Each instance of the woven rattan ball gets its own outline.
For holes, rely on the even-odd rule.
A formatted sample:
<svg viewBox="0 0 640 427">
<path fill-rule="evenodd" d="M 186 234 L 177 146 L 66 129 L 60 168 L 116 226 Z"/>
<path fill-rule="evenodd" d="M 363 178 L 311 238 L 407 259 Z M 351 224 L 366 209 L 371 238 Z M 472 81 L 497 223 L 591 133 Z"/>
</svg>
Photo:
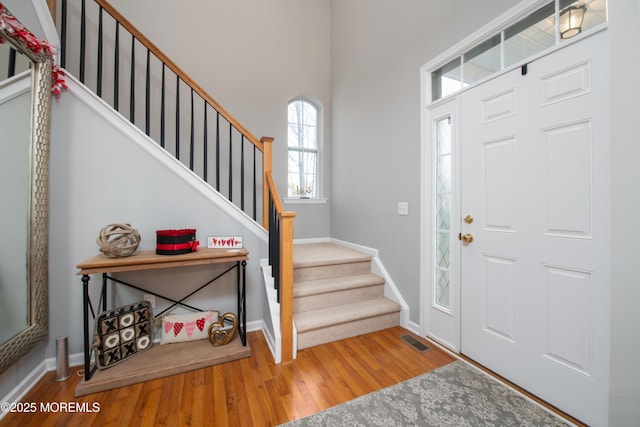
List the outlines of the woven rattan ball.
<svg viewBox="0 0 640 427">
<path fill-rule="evenodd" d="M 96 240 L 100 250 L 105 255 L 111 257 L 126 257 L 132 255 L 137 249 L 141 239 L 139 232 L 128 224 L 111 224 L 102 228 Z"/>
</svg>

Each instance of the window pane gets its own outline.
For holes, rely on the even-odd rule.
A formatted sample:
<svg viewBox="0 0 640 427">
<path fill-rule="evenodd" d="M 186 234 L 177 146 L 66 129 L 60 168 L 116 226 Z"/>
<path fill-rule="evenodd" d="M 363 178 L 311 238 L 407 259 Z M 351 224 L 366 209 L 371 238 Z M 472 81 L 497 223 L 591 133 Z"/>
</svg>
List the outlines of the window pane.
<svg viewBox="0 0 640 427">
<path fill-rule="evenodd" d="M 309 152 L 289 150 L 288 163 L 288 195 L 294 197 L 317 197 L 316 181 L 317 167 L 317 154 L 314 152 Z"/>
<path fill-rule="evenodd" d="M 451 131 L 450 118 L 445 118 L 447 119 L 440 120 L 436 122 L 436 129 L 437 137 L 436 135 L 437 145 L 437 155 L 447 154 L 451 152 L 451 143 L 450 145 L 451 138 L 450 133 Z"/>
<path fill-rule="evenodd" d="M 437 305 L 447 309 L 449 308 L 450 298 L 450 285 L 449 270 L 436 269 L 436 297 L 435 302 Z"/>
<path fill-rule="evenodd" d="M 303 124 L 316 127 L 317 122 L 317 111 L 315 107 L 311 104 L 306 102 L 304 102 L 304 113 L 302 121 Z"/>
<path fill-rule="evenodd" d="M 317 128 L 314 126 L 304 125 L 306 126 L 302 126 L 303 138 L 303 145 L 305 149 L 311 149 L 315 150 L 317 147 Z"/>
<path fill-rule="evenodd" d="M 459 57 L 432 73 L 432 97 L 434 101 L 442 97 L 446 96 L 463 88 L 461 72 L 461 58 Z"/>
<path fill-rule="evenodd" d="M 300 147 L 301 143 L 300 144 L 299 129 L 299 125 L 290 123 L 288 126 L 288 146 L 291 147 Z"/>
<path fill-rule="evenodd" d="M 555 3 L 550 4 L 533 13 L 505 30 L 505 67 L 525 59 L 541 51 L 554 45 L 556 41 L 555 34 Z"/>
<path fill-rule="evenodd" d="M 451 190 L 451 155 L 444 155 L 446 156 L 441 156 L 437 159 L 436 170 L 436 189 L 437 193 L 448 192 Z"/>
<path fill-rule="evenodd" d="M 434 303 L 445 309 L 449 309 L 450 291 L 450 281 L 449 270 L 451 258 L 450 249 L 451 229 L 451 151 L 452 147 L 451 134 L 451 121 L 449 116 L 436 122 L 436 133 L 435 140 L 437 157 L 435 161 L 436 165 L 435 176 L 436 181 L 435 198 L 435 263 L 436 269 L 435 274 Z"/>
<path fill-rule="evenodd" d="M 302 152 L 300 152 L 289 150 L 288 170 L 290 174 L 300 174 L 303 169 L 300 167 L 302 160 Z"/>
<path fill-rule="evenodd" d="M 500 35 L 496 35 L 488 40 L 473 48 L 464 54 L 463 76 L 465 84 L 471 84 L 491 75 L 498 71 L 502 68 L 501 53 L 501 49 L 500 45 L 501 39 Z"/>
</svg>

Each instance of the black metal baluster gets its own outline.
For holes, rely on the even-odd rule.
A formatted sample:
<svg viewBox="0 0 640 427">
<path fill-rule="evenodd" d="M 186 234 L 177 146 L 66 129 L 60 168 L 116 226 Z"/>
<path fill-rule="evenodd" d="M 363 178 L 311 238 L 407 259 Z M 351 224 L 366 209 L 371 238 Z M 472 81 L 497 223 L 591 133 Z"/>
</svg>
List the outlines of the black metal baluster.
<svg viewBox="0 0 640 427">
<path fill-rule="evenodd" d="M 275 243 L 273 237 L 273 233 L 275 229 L 274 216 L 274 205 L 273 201 L 271 197 L 269 197 L 268 208 L 268 214 L 269 242 L 269 257 L 268 261 L 272 268 L 272 277 L 276 278 L 275 277 L 276 273 L 275 260 L 276 262 L 274 247 Z"/>
<path fill-rule="evenodd" d="M 194 135 L 194 96 L 194 92 L 192 88 L 190 93 L 191 109 L 191 117 L 190 122 L 191 126 L 190 133 L 190 157 L 189 166 L 192 171 L 194 170 L 194 146 L 195 142 Z"/>
<path fill-rule="evenodd" d="M 145 125 L 146 135 L 149 136 L 150 134 L 150 52 L 147 48 L 146 61 L 146 73 L 145 96 Z"/>
<path fill-rule="evenodd" d="M 135 124 L 135 38 L 132 34 L 131 51 L 131 61 L 130 82 L 130 122 Z"/>
<path fill-rule="evenodd" d="M 100 5 L 99 9 L 98 24 L 98 41 L 97 64 L 97 79 L 96 94 L 100 97 L 102 97 L 102 72 L 103 50 L 103 9 Z"/>
<path fill-rule="evenodd" d="M 84 83 L 85 65 L 85 57 L 86 35 L 86 9 L 85 0 L 82 0 L 81 5 L 81 14 L 80 49 L 80 63 L 79 78 L 82 83 Z"/>
<path fill-rule="evenodd" d="M 231 123 L 229 125 L 229 188 L 228 199 L 233 202 L 233 162 L 232 141 L 232 135 L 233 127 Z"/>
<path fill-rule="evenodd" d="M 9 60 L 8 65 L 7 78 L 13 77 L 15 74 L 16 61 L 16 57 L 17 51 L 12 47 L 10 47 L 9 54 Z"/>
<path fill-rule="evenodd" d="M 161 108 L 160 115 L 161 115 L 160 120 L 161 124 L 160 129 L 160 143 L 161 147 L 165 148 L 165 67 L 164 61 L 162 65 L 161 86 L 161 105 L 160 110 Z"/>
<path fill-rule="evenodd" d="M 208 126 L 207 107 L 208 103 L 204 100 L 204 114 L 203 118 L 204 122 L 203 149 L 203 155 L 204 159 L 203 164 L 203 178 L 205 182 L 208 182 Z"/>
<path fill-rule="evenodd" d="M 220 192 L 220 114 L 221 113 L 217 112 L 216 127 L 216 190 Z"/>
<path fill-rule="evenodd" d="M 119 112 L 119 33 L 120 25 L 118 21 L 116 21 L 114 49 L 114 109 Z"/>
<path fill-rule="evenodd" d="M 256 204 L 257 202 L 257 195 L 256 168 L 256 153 L 257 149 L 255 145 L 253 147 L 253 219 L 257 221 L 257 208 Z M 265 191 L 264 188 L 263 191 Z"/>
<path fill-rule="evenodd" d="M 176 74 L 176 121 L 175 128 L 176 128 L 175 132 L 176 136 L 175 147 L 175 155 L 178 160 L 180 159 L 180 95 L 180 78 Z"/>
<path fill-rule="evenodd" d="M 233 203 L 235 195 L 234 191 L 238 191 L 240 200 L 236 200 L 237 206 L 257 221 L 260 217 L 261 221 L 268 222 L 269 218 L 262 218 L 268 214 L 262 212 L 262 198 L 265 193 L 258 194 L 258 188 L 268 193 L 268 188 L 263 188 L 263 183 L 260 177 L 262 165 L 258 156 L 262 155 L 259 148 L 253 145 L 253 177 L 248 176 L 251 172 L 249 161 L 250 140 L 228 120 L 216 110 L 215 136 L 215 148 L 209 149 L 209 126 L 208 121 L 209 109 L 216 108 L 203 100 L 203 117 L 204 122 L 200 125 L 200 119 L 195 119 L 195 110 L 200 108 L 195 105 L 196 90 L 189 86 L 191 114 L 190 119 L 189 161 L 188 165 L 192 171 L 196 169 L 195 144 L 196 126 L 203 126 L 202 171 L 201 175 L 207 183 L 210 175 L 214 173 L 209 167 L 209 151 L 213 151 L 212 165 L 215 169 L 215 178 L 211 177 L 215 182 L 214 186 L 217 191 L 225 191 L 220 187 L 226 187 L 228 191 L 228 199 Z M 110 21 L 105 22 L 105 9 L 99 5 L 97 11 L 86 4 L 87 0 L 79 0 L 81 4 L 73 3 L 80 6 L 80 41 L 79 80 L 83 82 L 92 78 L 86 76 L 85 72 L 94 73 L 92 67 L 96 65 L 96 94 L 101 97 L 109 95 L 102 93 L 108 90 L 109 83 L 104 81 L 110 77 L 103 67 L 108 67 L 109 48 L 108 41 L 111 36 Z M 167 113 L 171 114 L 166 102 L 175 103 L 175 157 L 180 161 L 181 151 L 181 117 L 180 86 L 186 83 L 176 74 L 176 88 L 175 101 L 167 99 L 173 96 L 169 93 L 171 89 L 166 86 L 172 84 L 166 80 L 172 78 L 167 75 L 166 64 L 160 61 L 162 69 L 160 103 L 159 143 L 164 148 L 172 143 L 167 141 L 167 127 L 171 128 L 167 123 Z M 136 98 L 142 96 L 142 87 L 136 83 L 138 73 L 142 79 L 142 60 L 139 68 L 136 62 L 137 39 L 127 32 L 131 36 L 130 71 L 123 68 L 122 74 L 130 74 L 130 89 L 129 94 L 122 94 L 129 97 L 129 119 L 131 123 L 136 124 Z M 150 49 L 146 48 L 144 108 L 144 130 L 147 136 L 151 136 L 151 127 L 155 118 L 155 108 L 152 103 L 154 97 L 151 93 L 154 89 L 151 74 L 152 62 Z M 66 52 L 72 52 L 73 37 L 67 41 L 67 33 L 69 14 L 73 20 L 79 17 L 74 15 L 75 5 L 70 12 L 68 8 L 68 0 L 61 0 L 61 66 L 66 64 Z M 119 111 L 120 55 L 120 23 L 115 20 L 114 50 L 113 107 Z M 221 126 L 223 122 L 229 125 L 228 136 L 228 157 L 226 162 L 222 157 L 221 151 L 227 148 L 223 146 Z M 94 55 L 91 51 L 88 38 L 97 30 L 97 51 Z M 224 172 L 223 161 L 228 164 L 228 185 L 224 185 L 221 176 Z M 238 144 L 240 168 L 234 172 L 237 143 Z M 11 75 L 15 75 L 16 67 L 21 65 L 10 59 Z M 124 63 L 128 60 L 125 46 L 122 51 Z M 97 22 L 86 15 L 91 14 L 96 18 Z M 91 65 L 92 57 L 97 61 L 95 65 Z M 273 212 L 276 217 L 274 221 L 278 222 L 277 212 Z M 273 228 L 277 229 L 279 225 L 275 224 Z M 138 114 L 138 121 L 142 120 Z"/>
<path fill-rule="evenodd" d="M 66 68 L 66 44 L 67 38 L 66 40 L 67 26 L 67 0 L 62 0 L 61 11 L 61 42 L 60 59 L 60 63 L 61 67 Z"/>
<path fill-rule="evenodd" d="M 241 209 L 244 213 L 245 209 L 245 197 L 244 193 L 245 181 L 245 169 L 244 164 L 245 160 L 244 149 L 244 145 L 245 139 L 244 134 L 240 134 L 242 135 L 241 140 L 241 180 L 240 187 L 241 185 Z"/>
</svg>

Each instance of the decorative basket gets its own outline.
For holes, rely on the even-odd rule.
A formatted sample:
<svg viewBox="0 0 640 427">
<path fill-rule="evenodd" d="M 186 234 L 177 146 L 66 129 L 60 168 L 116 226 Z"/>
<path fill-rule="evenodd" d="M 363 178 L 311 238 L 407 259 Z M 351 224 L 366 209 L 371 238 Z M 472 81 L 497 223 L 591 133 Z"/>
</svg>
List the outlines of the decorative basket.
<svg viewBox="0 0 640 427">
<path fill-rule="evenodd" d="M 176 255 L 198 251 L 199 243 L 196 239 L 196 229 L 178 229 L 174 230 L 156 230 L 157 237 L 156 254 L 163 255 Z"/>
<path fill-rule="evenodd" d="M 126 257 L 132 255 L 138 248 L 141 238 L 137 230 L 132 228 L 130 224 L 111 224 L 102 228 L 95 241 L 99 247 L 100 252 L 109 257 Z"/>
</svg>

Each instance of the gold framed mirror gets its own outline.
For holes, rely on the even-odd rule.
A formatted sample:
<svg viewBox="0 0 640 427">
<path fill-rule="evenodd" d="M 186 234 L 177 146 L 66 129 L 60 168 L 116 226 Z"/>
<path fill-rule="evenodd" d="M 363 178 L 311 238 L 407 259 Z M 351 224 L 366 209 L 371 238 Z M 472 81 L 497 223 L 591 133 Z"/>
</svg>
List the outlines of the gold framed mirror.
<svg viewBox="0 0 640 427">
<path fill-rule="evenodd" d="M 0 258 L 10 260 L 0 264 L 0 310 L 6 316 L 18 316 L 13 330 L 0 338 L 0 374 L 7 369 L 48 335 L 48 238 L 49 216 L 49 132 L 52 77 L 52 57 L 47 49 L 38 48 L 31 42 L 37 39 L 17 21 L 9 11 L 0 4 L 0 39 L 10 44 L 30 61 L 30 69 L 0 83 L 0 113 L 4 121 L 0 127 L 0 147 L 3 157 L 16 156 L 14 160 L 7 160 L 1 169 L 0 192 L 3 196 L 0 212 L 0 232 L 2 236 L 10 236 L 2 243 L 5 250 Z M 9 295 L 18 295 L 13 302 Z"/>
</svg>

